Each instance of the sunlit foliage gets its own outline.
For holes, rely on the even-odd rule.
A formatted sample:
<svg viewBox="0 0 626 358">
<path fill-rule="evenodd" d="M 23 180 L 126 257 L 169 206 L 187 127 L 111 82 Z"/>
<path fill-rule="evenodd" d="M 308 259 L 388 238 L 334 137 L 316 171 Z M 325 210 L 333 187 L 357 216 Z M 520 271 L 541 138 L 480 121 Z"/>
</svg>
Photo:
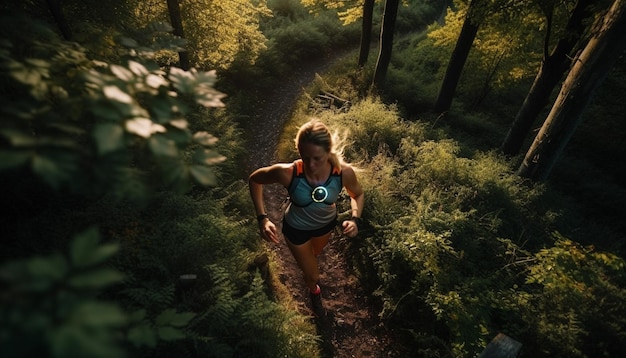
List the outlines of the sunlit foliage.
<svg viewBox="0 0 626 358">
<path fill-rule="evenodd" d="M 142 60 L 142 56 L 155 50 L 127 38 L 121 40 L 128 46 L 127 53 L 118 65 L 88 58 L 87 51 L 77 45 L 61 42 L 51 33 L 43 31 L 38 33 L 22 33 L 2 43 L 2 77 L 4 85 L 2 100 L 3 121 L 0 127 L 0 134 L 4 140 L 1 169 L 9 173 L 25 171 L 57 190 L 63 188 L 82 195 L 100 195 L 111 187 L 120 189 L 128 186 L 128 180 L 148 184 L 140 179 L 142 172 L 161 169 L 164 176 L 155 185 L 166 185 L 185 190 L 192 178 L 202 185 L 215 184 L 215 175 L 209 167 L 226 159 L 211 149 L 217 139 L 205 131 L 190 133 L 186 117 L 192 106 L 221 107 L 223 94 L 212 88 L 217 76 L 213 72 L 184 71 L 174 68 L 165 72 L 151 62 Z M 195 149 L 192 159 L 186 159 L 186 150 Z M 48 36 L 42 41 L 33 39 L 41 36 Z"/>
<path fill-rule="evenodd" d="M 263 18 L 272 16 L 266 1 L 234 0 L 225 1 L 213 0 L 191 0 L 180 2 L 184 33 L 187 43 L 185 47 L 188 51 L 193 67 L 204 69 L 226 69 L 237 59 L 252 64 L 256 59 L 261 51 L 266 48 L 266 39 L 259 29 L 259 23 Z M 170 21 L 165 1 L 150 0 L 137 2 L 134 15 L 143 22 L 159 21 L 166 22 Z M 176 62 L 175 53 L 161 53 L 161 62 Z"/>
<path fill-rule="evenodd" d="M 187 36 L 190 42 L 190 52 L 200 68 L 225 68 L 237 58 L 253 63 L 261 50 L 266 49 L 265 38 L 259 30 L 259 23 L 262 17 L 271 16 L 265 0 L 261 1 L 237 0 L 228 1 L 206 0 L 183 1 L 184 23 Z"/>
</svg>

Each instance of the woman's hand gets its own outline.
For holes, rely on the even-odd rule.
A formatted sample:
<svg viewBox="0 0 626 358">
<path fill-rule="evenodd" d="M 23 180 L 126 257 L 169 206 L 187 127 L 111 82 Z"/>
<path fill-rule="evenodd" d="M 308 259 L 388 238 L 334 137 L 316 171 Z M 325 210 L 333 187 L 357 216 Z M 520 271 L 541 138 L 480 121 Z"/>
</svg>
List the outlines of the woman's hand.
<svg viewBox="0 0 626 358">
<path fill-rule="evenodd" d="M 351 238 L 355 237 L 358 233 L 359 232 L 357 223 L 353 220 L 344 220 L 342 224 L 343 232 L 342 230 L 343 235 L 345 235 Z"/>
<path fill-rule="evenodd" d="M 279 243 L 277 229 L 275 225 L 269 218 L 265 218 L 265 219 L 259 222 L 260 233 L 263 239 L 269 242 Z"/>
</svg>

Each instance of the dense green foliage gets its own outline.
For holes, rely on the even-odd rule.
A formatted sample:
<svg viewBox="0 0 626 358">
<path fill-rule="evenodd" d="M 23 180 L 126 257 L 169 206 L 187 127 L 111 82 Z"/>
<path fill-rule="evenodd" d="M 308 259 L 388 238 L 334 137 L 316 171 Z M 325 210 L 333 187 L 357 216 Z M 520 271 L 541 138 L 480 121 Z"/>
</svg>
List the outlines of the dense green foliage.
<svg viewBox="0 0 626 358">
<path fill-rule="evenodd" d="M 2 81 L 1 168 L 3 206 L 13 208 L 1 218 L 3 241 L 0 260 L 1 304 L 0 348 L 8 356 L 99 357 L 144 356 L 313 356 L 316 351 L 311 325 L 301 316 L 272 301 L 255 262 L 257 243 L 253 227 L 240 218 L 250 205 L 238 162 L 243 150 L 241 135 L 228 112 L 217 110 L 224 95 L 214 89 L 216 73 L 157 66 L 160 50 L 178 50 L 183 43 L 166 32 L 172 29 L 164 24 L 145 24 L 144 28 L 106 38 L 108 49 L 92 43 L 89 49 L 60 39 L 49 25 L 15 14 L 2 18 L 0 63 Z"/>
<path fill-rule="evenodd" d="M 198 67 L 222 64 L 218 84 L 212 72 L 182 71 L 170 65 L 183 42 L 167 33 L 169 26 L 148 21 L 166 19 L 163 2 L 64 2 L 79 44 L 61 41 L 49 25 L 17 17 L 1 21 L 0 63 L 2 115 L 0 126 L 0 176 L 5 214 L 0 220 L 3 241 L 0 256 L 0 351 L 10 356 L 169 357 L 173 356 L 260 357 L 318 357 L 315 331 L 308 320 L 276 298 L 258 258 L 261 253 L 240 161 L 245 154 L 244 128 L 264 93 L 288 78 L 306 60 L 326 55 L 358 42 L 357 26 L 342 27 L 339 19 L 327 11 L 313 17 L 297 0 L 268 0 L 271 18 L 260 1 L 257 16 L 242 10 L 252 42 L 227 49 L 228 59 L 210 55 L 218 42 L 200 42 L 208 19 L 187 18 L 192 45 L 206 50 L 194 60 Z M 626 192 L 623 186 L 624 171 L 611 156 L 622 157 L 624 61 L 615 68 L 551 181 L 540 185 L 525 183 L 513 173 L 516 158 L 504 158 L 495 151 L 532 78 L 540 50 L 531 33 L 538 22 L 532 15 L 519 27 L 509 19 L 496 19 L 486 27 L 462 82 L 453 110 L 444 121 L 426 112 L 434 98 L 460 21 L 457 13 L 449 12 L 445 26 L 433 25 L 427 34 L 407 31 L 425 28 L 416 14 L 434 15 L 431 1 L 400 8 L 399 21 L 408 34 L 398 39 L 383 99 L 367 96 L 373 64 L 357 71 L 351 54 L 308 88 L 282 138 L 281 157 L 293 157 L 292 128 L 313 114 L 351 135 L 346 158 L 357 165 L 366 193 L 365 227 L 358 239 L 350 241 L 351 263 L 376 301 L 386 323 L 406 333 L 406 344 L 423 357 L 474 357 L 498 331 L 523 342 L 522 356 L 553 357 L 622 356 L 626 350 L 626 271 L 623 255 L 624 224 L 620 216 Z M 315 98 L 322 90 L 349 101 L 341 108 L 326 108 Z M 45 7 L 29 0 L 22 5 L 33 18 L 48 19 Z M 227 93 L 226 108 L 214 108 L 222 98 L 214 86 Z M 227 3 L 198 1 L 192 6 Z M 339 212 L 348 208 L 345 196 Z"/>
</svg>

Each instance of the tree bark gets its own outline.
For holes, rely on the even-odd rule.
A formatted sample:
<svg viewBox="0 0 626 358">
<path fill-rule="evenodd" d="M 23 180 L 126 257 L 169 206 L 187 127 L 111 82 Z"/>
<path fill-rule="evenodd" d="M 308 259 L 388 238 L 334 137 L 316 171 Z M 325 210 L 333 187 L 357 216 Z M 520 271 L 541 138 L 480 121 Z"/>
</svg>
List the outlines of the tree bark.
<svg viewBox="0 0 626 358">
<path fill-rule="evenodd" d="M 509 155 L 517 155 L 536 118 L 547 104 L 552 92 L 571 64 L 569 57 L 580 41 L 586 28 L 585 22 L 591 14 L 589 8 L 594 0 L 578 0 L 571 14 L 566 27 L 565 36 L 559 40 L 549 55 L 544 51 L 544 59 L 532 85 L 507 134 L 501 147 L 503 153 Z M 545 44 L 549 42 L 550 28 L 546 33 Z M 548 28 L 552 22 L 548 18 Z"/>
<path fill-rule="evenodd" d="M 59 0 L 46 0 L 49 8 L 54 19 L 61 33 L 62 37 L 66 40 L 71 41 L 73 37 L 70 29 L 69 25 L 66 20 Z"/>
<path fill-rule="evenodd" d="M 381 28 L 379 57 L 378 57 L 374 75 L 373 84 L 373 88 L 381 88 L 385 80 L 388 67 L 391 59 L 393 43 L 393 37 L 399 4 L 399 0 L 386 0 Z"/>
<path fill-rule="evenodd" d="M 185 38 L 184 34 L 182 21 L 179 4 L 178 0 L 167 0 L 168 10 L 172 24 L 173 30 L 173 34 L 181 38 Z M 189 70 L 190 66 L 190 63 L 187 50 L 179 51 L 179 63 L 180 67 L 184 70 Z"/>
<path fill-rule="evenodd" d="M 439 93 L 434 106 L 434 111 L 438 113 L 447 112 L 451 106 L 452 100 L 460 79 L 463 69 L 479 27 L 479 24 L 473 16 L 473 10 L 481 0 L 473 0 L 469 5 L 463 25 L 454 49 L 451 56 Z"/>
<path fill-rule="evenodd" d="M 626 30 L 625 0 L 615 0 L 608 12 L 594 25 L 592 37 L 579 56 L 575 60 L 574 64 L 563 84 L 558 97 L 541 129 L 531 146 L 518 170 L 520 176 L 536 181 L 542 181 L 547 179 L 553 167 L 581 120 L 583 112 L 598 87 L 603 81 L 614 63 L 626 48 L 626 42 L 621 39 Z"/>
<path fill-rule="evenodd" d="M 369 52 L 370 48 L 372 35 L 373 15 L 375 0 L 364 0 L 363 9 L 361 36 L 360 49 L 358 61 L 358 67 L 363 67 L 367 62 L 369 56 Z"/>
</svg>

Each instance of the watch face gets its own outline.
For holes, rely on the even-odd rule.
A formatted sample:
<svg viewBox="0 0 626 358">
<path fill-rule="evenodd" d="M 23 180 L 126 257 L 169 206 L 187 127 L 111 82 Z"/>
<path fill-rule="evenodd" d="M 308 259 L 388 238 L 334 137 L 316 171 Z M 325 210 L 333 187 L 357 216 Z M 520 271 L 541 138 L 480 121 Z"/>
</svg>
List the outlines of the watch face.
<svg viewBox="0 0 626 358">
<path fill-rule="evenodd" d="M 319 187 L 314 188 L 312 192 L 311 196 L 314 202 L 323 202 L 327 199 L 328 195 L 328 191 L 325 187 L 321 186 L 317 186 Z"/>
</svg>

